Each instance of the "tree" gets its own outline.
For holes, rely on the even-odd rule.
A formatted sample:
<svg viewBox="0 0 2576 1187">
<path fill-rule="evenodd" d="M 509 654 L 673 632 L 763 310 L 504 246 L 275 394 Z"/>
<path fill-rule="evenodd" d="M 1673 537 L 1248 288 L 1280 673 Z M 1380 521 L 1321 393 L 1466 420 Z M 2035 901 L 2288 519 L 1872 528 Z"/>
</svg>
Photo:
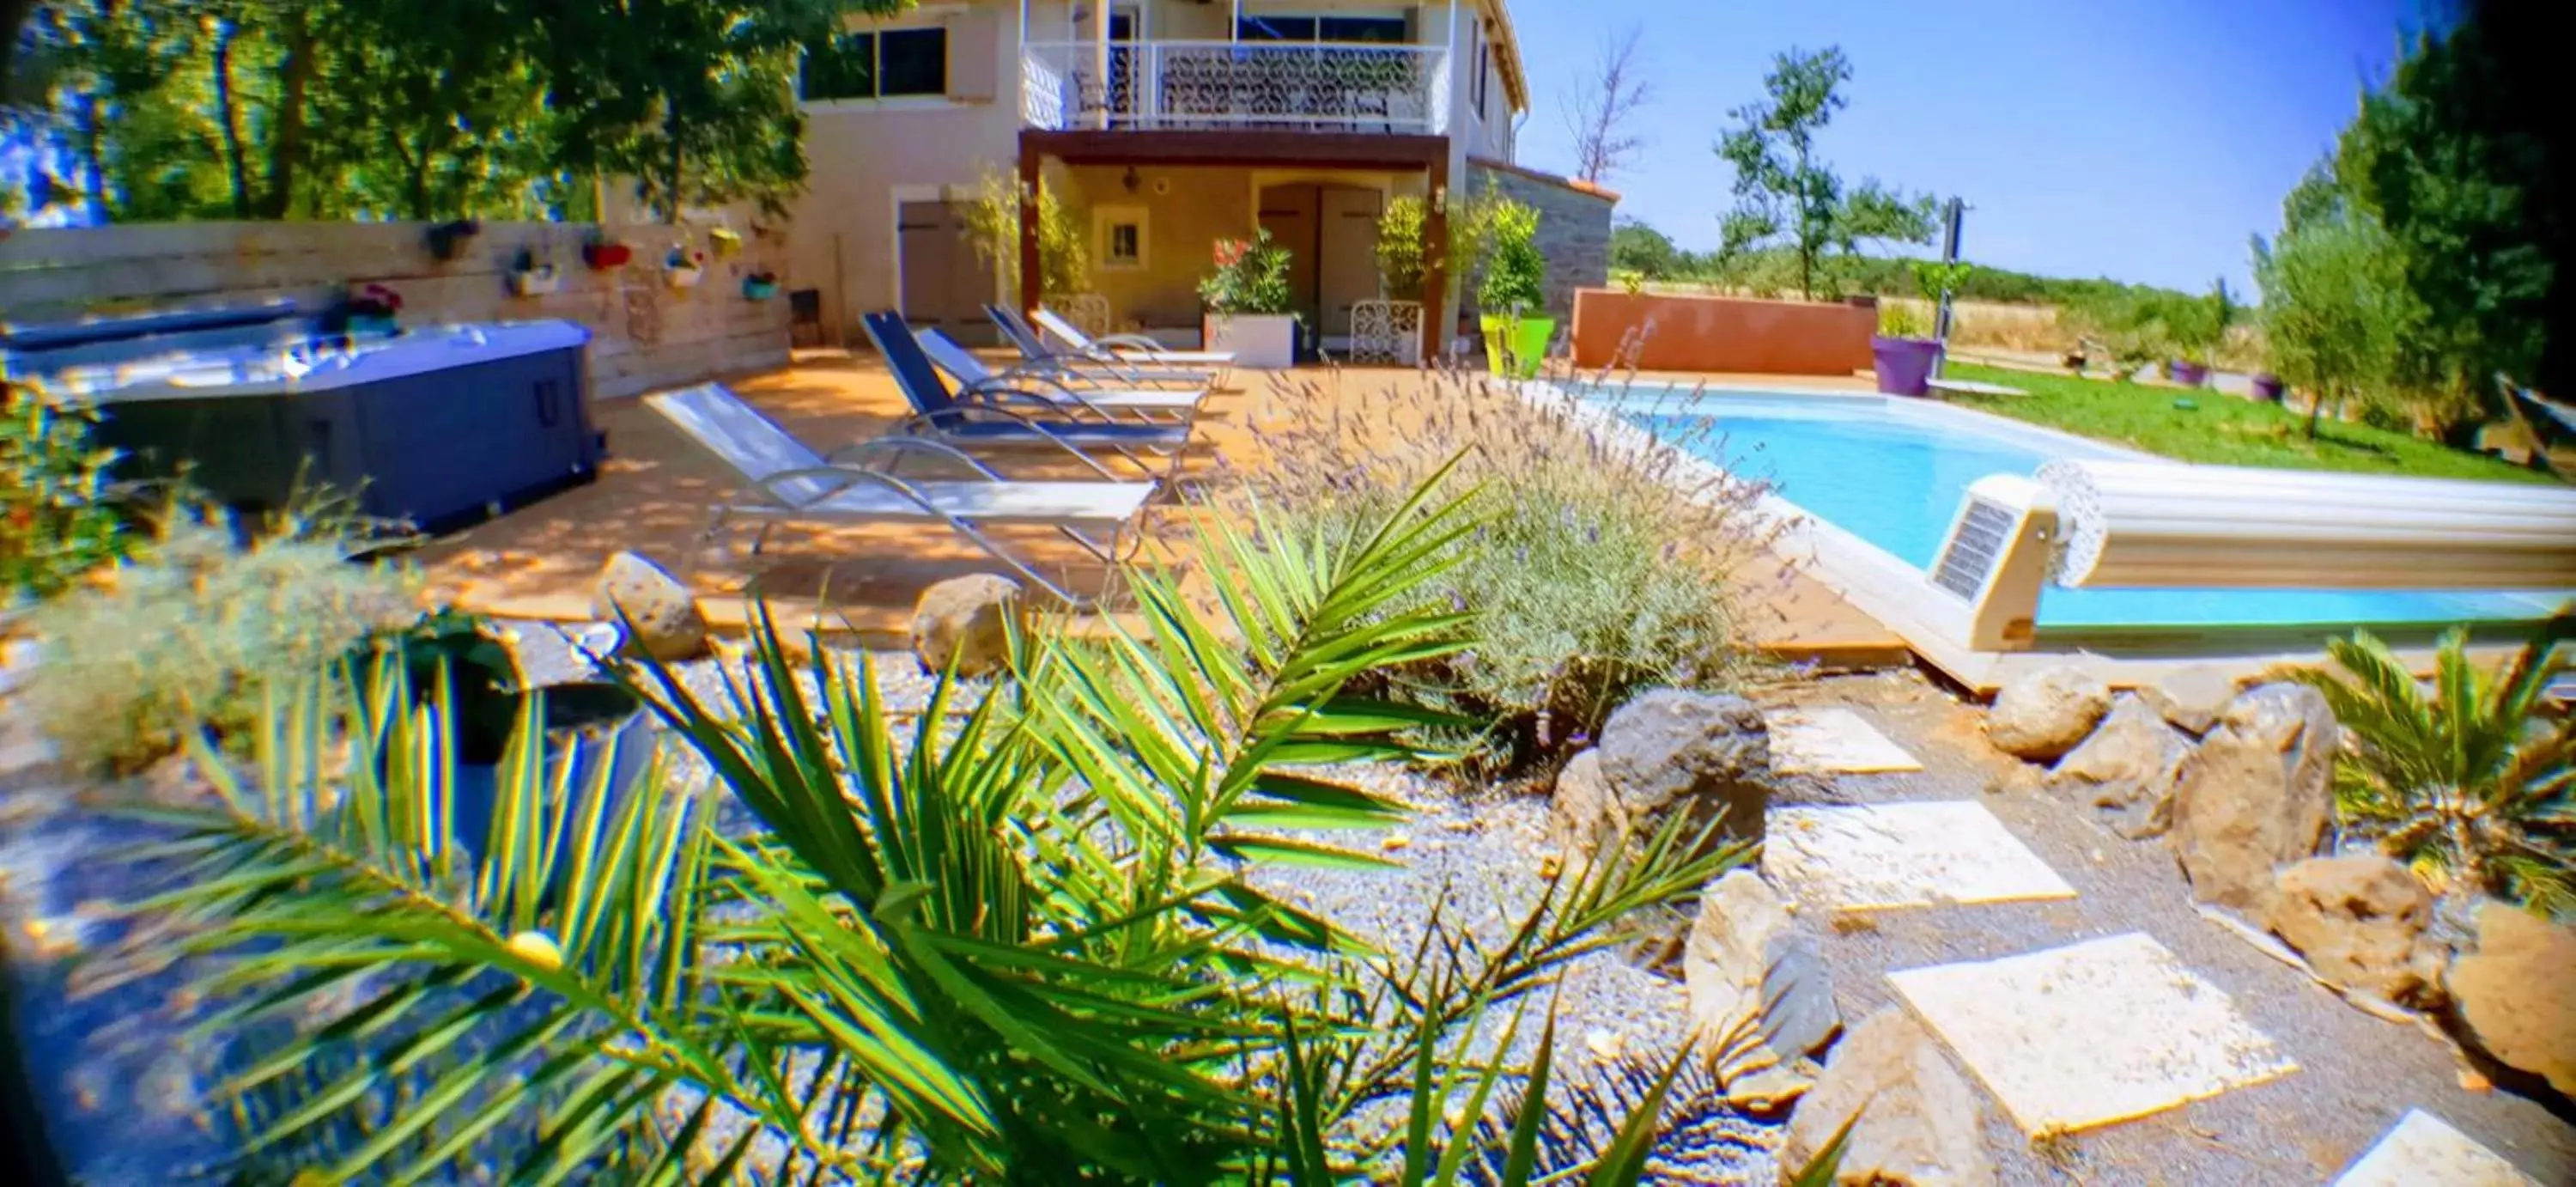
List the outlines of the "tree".
<svg viewBox="0 0 2576 1187">
<path fill-rule="evenodd" d="M 1644 144 L 1643 139 L 1624 131 L 1633 117 L 1652 100 L 1652 86 L 1642 78 L 1636 59 L 1642 29 L 1632 25 L 1617 42 L 1605 44 L 1593 73 L 1567 107 L 1566 116 L 1575 141 L 1578 178 L 1598 184 L 1622 169 Z"/>
<path fill-rule="evenodd" d="M 1663 279 L 1679 275 L 1683 270 L 1683 254 L 1670 238 L 1649 225 L 1633 219 L 1622 219 L 1613 229 L 1610 250 L 1610 268 L 1629 271 L 1648 279 Z"/>
<path fill-rule="evenodd" d="M 2269 247 L 2255 241 L 2255 271 L 2263 294 L 2262 320 L 2274 370 L 2286 381 L 2309 391 L 2312 402 L 2307 431 L 2314 438 L 2329 399 L 2340 406 L 2357 397 L 2386 394 L 2394 374 L 2402 342 L 2417 314 L 2391 239 L 2369 213 L 2347 208 L 2330 216 L 2312 215 Z"/>
<path fill-rule="evenodd" d="M 2547 305 L 2563 235 L 2542 109 L 2521 107 L 2491 30 L 2474 14 L 2450 29 L 2420 33 L 2386 85 L 2365 95 L 2358 116 L 2338 139 L 2331 170 L 2340 192 L 2384 228 L 2398 255 L 2406 286 L 2422 307 L 2422 319 L 2401 358 L 2408 381 L 2457 393 L 2483 392 L 2496 372 L 2528 378 L 2539 368 L 2549 337 Z"/>
<path fill-rule="evenodd" d="M 1800 295 L 1812 300 L 1819 285 L 1819 267 L 1829 252 L 1852 253 L 1863 239 L 1926 244 L 1933 237 L 1933 201 L 1927 197 L 1907 198 L 1866 179 L 1846 193 L 1838 174 L 1817 159 L 1815 137 L 1848 102 L 1836 90 L 1851 77 L 1850 65 L 1837 47 L 1810 54 L 1794 48 L 1777 56 L 1764 81 L 1768 99 L 1729 112 L 1741 125 L 1723 135 L 1715 151 L 1734 166 L 1736 207 L 1723 218 L 1721 255 L 1730 257 L 1777 239 L 1795 260 Z"/>
</svg>

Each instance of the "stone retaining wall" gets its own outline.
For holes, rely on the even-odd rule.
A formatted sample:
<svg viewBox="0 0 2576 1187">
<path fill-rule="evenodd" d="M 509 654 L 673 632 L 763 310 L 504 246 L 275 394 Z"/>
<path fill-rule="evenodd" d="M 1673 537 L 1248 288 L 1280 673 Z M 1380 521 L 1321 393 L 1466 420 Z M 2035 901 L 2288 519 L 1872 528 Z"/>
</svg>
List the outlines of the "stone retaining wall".
<svg viewBox="0 0 2576 1187">
<path fill-rule="evenodd" d="M 741 279 L 758 269 L 783 269 L 782 245 L 748 231 L 738 255 L 709 258 L 699 287 L 672 290 L 665 282 L 662 261 L 677 241 L 709 249 L 707 230 L 653 225 L 614 228 L 633 253 L 626 266 L 601 272 L 584 266 L 581 248 L 601 229 L 595 225 L 487 221 L 453 261 L 435 258 L 423 223 L 294 223 L 208 222 L 19 231 L 0 239 L 0 318 L 25 324 L 103 314 L 255 304 L 284 296 L 319 303 L 373 282 L 402 296 L 401 321 L 410 324 L 557 319 L 579 322 L 593 333 L 588 359 L 594 398 L 614 398 L 783 366 L 789 361 L 789 303 L 784 293 L 762 302 L 745 298 Z M 527 298 L 512 295 L 508 279 L 524 251 L 555 265 L 562 280 L 556 292 Z"/>
<path fill-rule="evenodd" d="M 1613 216 L 1617 195 L 1597 186 L 1496 161 L 1471 158 L 1467 174 L 1474 193 L 1483 194 L 1489 186 L 1512 199 L 1534 207 L 1540 214 L 1538 246 L 1546 261 L 1545 304 L 1549 314 L 1562 320 L 1573 316 L 1577 290 L 1607 285 Z M 1475 299 L 1471 286 L 1462 303 L 1472 308 Z"/>
</svg>

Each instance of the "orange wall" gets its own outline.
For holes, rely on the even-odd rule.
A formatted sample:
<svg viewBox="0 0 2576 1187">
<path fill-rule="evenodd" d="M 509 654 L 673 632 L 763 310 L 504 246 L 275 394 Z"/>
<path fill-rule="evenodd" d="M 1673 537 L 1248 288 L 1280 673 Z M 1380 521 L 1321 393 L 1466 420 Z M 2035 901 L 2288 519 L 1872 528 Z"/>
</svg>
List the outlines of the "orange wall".
<svg viewBox="0 0 2576 1187">
<path fill-rule="evenodd" d="M 1872 367 L 1870 340 L 1877 323 L 1876 310 L 1845 305 L 1718 297 L 1636 294 L 1604 289 L 1585 289 L 1576 293 L 1572 335 L 1575 365 L 1585 367 L 1631 365 L 1643 370 L 1845 375 Z M 1619 353 L 1630 334 L 1648 326 L 1639 355 L 1632 361 Z"/>
</svg>

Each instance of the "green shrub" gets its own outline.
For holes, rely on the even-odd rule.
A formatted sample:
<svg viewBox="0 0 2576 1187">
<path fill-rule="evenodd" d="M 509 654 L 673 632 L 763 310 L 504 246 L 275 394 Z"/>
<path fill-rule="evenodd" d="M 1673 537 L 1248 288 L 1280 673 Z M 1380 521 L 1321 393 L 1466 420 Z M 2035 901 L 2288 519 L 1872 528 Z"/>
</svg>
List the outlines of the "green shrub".
<svg viewBox="0 0 2576 1187">
<path fill-rule="evenodd" d="M 1427 206 L 1422 198 L 1399 195 L 1389 201 L 1379 219 L 1376 255 L 1385 296 L 1392 300 L 1422 301 L 1428 263 L 1427 240 Z"/>
<path fill-rule="evenodd" d="M 1758 489 L 1745 483 L 1696 479 L 1680 468 L 1692 434 L 1711 432 L 1702 418 L 1681 418 L 1658 428 L 1681 447 L 1645 456 L 1629 452 L 1481 376 L 1444 375 L 1340 394 L 1311 383 L 1294 395 L 1311 406 L 1263 429 L 1272 457 L 1249 478 L 1251 493 L 1270 513 L 1325 526 L 1367 521 L 1454 453 L 1460 479 L 1478 484 L 1480 529 L 1450 546 L 1455 568 L 1425 585 L 1426 597 L 1478 614 L 1477 646 L 1462 655 L 1407 668 L 1386 677 L 1407 698 L 1479 723 L 1465 750 L 1478 768 L 1520 769 L 1550 762 L 1578 738 L 1594 735 L 1611 710 L 1644 687 L 1724 684 L 1744 666 L 1728 575 L 1765 555 L 1759 522 L 1745 513 Z M 1679 395 L 1660 410 L 1684 414 L 1693 396 Z"/>
<path fill-rule="evenodd" d="M 1019 219 L 1020 187 L 1015 177 L 999 170 L 987 170 L 980 181 L 977 197 L 967 208 L 967 238 L 980 260 L 995 270 L 1016 302 L 1020 261 Z M 1041 292 L 1052 295 L 1081 293 L 1091 288 L 1087 230 L 1081 217 L 1067 206 L 1053 188 L 1041 183 L 1038 194 Z"/>
<path fill-rule="evenodd" d="M 30 388 L 7 383 L 4 410 L 0 410 L 0 605 L 17 598 L 54 596 L 83 574 L 121 554 L 126 542 L 121 520 L 103 498 L 107 470 L 115 452 L 94 447 L 89 438 L 94 416 L 86 411 L 56 409 Z"/>
<path fill-rule="evenodd" d="M 1214 268 L 1199 284 L 1200 295 L 1208 311 L 1221 315 L 1279 315 L 1293 311 L 1293 295 L 1289 282 L 1290 254 L 1286 248 L 1275 244 L 1266 228 L 1249 240 L 1219 240 L 1212 249 Z"/>
<path fill-rule="evenodd" d="M 2385 852 L 2410 864 L 2436 886 L 2501 895 L 2551 915 L 2576 915 L 2576 720 L 2545 710 L 2546 688 L 2571 669 L 2551 638 L 2529 644 L 2499 672 L 2485 671 L 2467 654 L 2467 633 L 2454 628 L 2442 642 L 2429 692 L 2382 642 L 2366 632 L 2330 644 L 2329 653 L 2342 673 L 2308 668 L 2290 676 L 2322 692 L 2349 737 L 2337 769 L 2339 816 L 2346 830 L 2372 838 Z"/>
<path fill-rule="evenodd" d="M 1488 254 L 1478 292 L 1478 306 L 1487 315 L 1537 315 L 1543 313 L 1545 260 L 1536 243 L 1540 214 L 1533 207 L 1507 198 L 1498 198 L 1486 215 L 1485 248 Z"/>
<path fill-rule="evenodd" d="M 1893 338 L 1919 338 L 1929 336 L 1930 324 L 1924 313 L 1910 302 L 1882 298 L 1878 305 L 1878 332 L 1881 336 Z"/>
<path fill-rule="evenodd" d="M 39 665 L 24 693 L 37 720 L 70 761 L 133 770 L 175 750 L 190 723 L 202 723 L 223 734 L 236 732 L 257 717 L 265 681 L 304 674 L 341 655 L 370 632 L 412 619 L 413 577 L 391 566 L 353 563 L 338 534 L 325 526 L 293 524 L 239 546 L 228 523 L 195 515 L 174 514 L 106 579 L 66 594 L 31 613 L 27 627 L 39 641 Z"/>
</svg>

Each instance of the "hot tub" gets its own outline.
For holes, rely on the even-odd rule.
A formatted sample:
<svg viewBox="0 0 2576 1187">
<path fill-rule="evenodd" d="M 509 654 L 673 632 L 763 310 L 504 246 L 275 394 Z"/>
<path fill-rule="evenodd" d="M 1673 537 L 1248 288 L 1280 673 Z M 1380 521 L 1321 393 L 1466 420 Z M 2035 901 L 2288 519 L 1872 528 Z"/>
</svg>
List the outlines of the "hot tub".
<svg viewBox="0 0 2576 1187">
<path fill-rule="evenodd" d="M 322 334 L 305 322 L 242 322 L 236 313 L 227 320 L 177 324 L 157 318 L 140 334 L 101 333 L 95 326 L 15 333 L 8 342 L 11 375 L 33 378 L 58 400 L 91 404 L 101 412 L 100 442 L 124 452 L 115 472 L 120 479 L 157 479 L 185 471 L 191 484 L 232 508 L 253 513 L 285 506 L 300 492 L 322 487 L 353 498 L 364 513 L 436 532 L 458 527 L 594 477 L 602 448 L 588 411 L 583 361 L 588 330 L 562 321 L 424 327 L 369 338 Z"/>
</svg>

